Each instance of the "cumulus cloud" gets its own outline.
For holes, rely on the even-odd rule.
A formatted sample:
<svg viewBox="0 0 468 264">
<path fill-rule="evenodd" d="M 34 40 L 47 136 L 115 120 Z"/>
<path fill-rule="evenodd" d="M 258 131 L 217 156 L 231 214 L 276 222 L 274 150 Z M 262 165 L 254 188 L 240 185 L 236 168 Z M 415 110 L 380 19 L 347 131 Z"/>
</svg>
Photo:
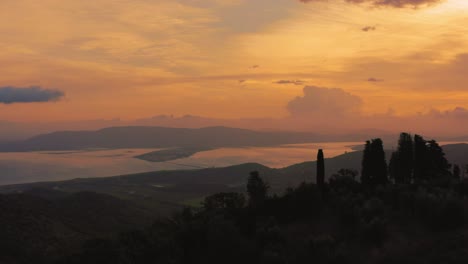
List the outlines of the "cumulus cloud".
<svg viewBox="0 0 468 264">
<path fill-rule="evenodd" d="M 433 117 L 447 119 L 445 118 L 464 119 L 468 119 L 468 109 L 464 108 L 465 107 L 458 106 L 453 109 L 444 111 L 440 111 L 433 109 L 427 114 L 428 116 Z"/>
<path fill-rule="evenodd" d="M 23 88 L 7 86 L 8 87 L 0 87 L 0 103 L 4 104 L 23 103 L 47 102 L 56 101 L 63 97 L 64 93 L 62 91 L 51 89 L 44 89 L 38 86 L 35 86 Z"/>
<path fill-rule="evenodd" d="M 304 95 L 297 97 L 288 103 L 287 108 L 291 115 L 296 117 L 309 116 L 333 117 L 342 116 L 359 112 L 362 105 L 362 101 L 360 97 L 351 94 L 339 88 L 327 88 L 312 86 L 306 86 L 303 90 Z"/>
<path fill-rule="evenodd" d="M 370 4 L 374 6 L 399 8 L 425 6 L 442 2 L 443 0 L 344 0 L 345 2 L 359 4 Z M 299 0 L 299 1 L 304 3 L 315 2 L 322 2 L 325 0 Z"/>
<path fill-rule="evenodd" d="M 298 85 L 302 85 L 307 82 L 300 80 L 281 80 L 274 82 L 276 84 L 280 84 L 284 85 L 291 84 Z"/>
</svg>

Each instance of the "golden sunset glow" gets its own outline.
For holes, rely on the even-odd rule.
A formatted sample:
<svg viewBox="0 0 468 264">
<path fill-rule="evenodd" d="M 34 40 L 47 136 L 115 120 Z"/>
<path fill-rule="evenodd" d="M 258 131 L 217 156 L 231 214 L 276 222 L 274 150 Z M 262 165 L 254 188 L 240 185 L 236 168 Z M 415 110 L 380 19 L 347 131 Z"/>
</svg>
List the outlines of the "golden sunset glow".
<svg viewBox="0 0 468 264">
<path fill-rule="evenodd" d="M 433 113 L 468 108 L 467 74 L 468 62 L 468 3 L 464 0 L 433 1 L 427 5 L 398 7 L 373 5 L 370 1 L 359 4 L 341 1 L 309 1 L 305 3 L 294 0 L 202 0 L 159 1 L 127 0 L 114 1 L 108 0 L 82 1 L 60 0 L 5 0 L 0 11 L 0 56 L 1 64 L 0 87 L 28 87 L 35 86 L 62 91 L 66 96 L 49 103 L 20 103 L 0 105 L 0 119 L 15 122 L 112 119 L 134 120 L 163 114 L 203 116 L 209 118 L 286 118 L 291 115 L 287 106 L 293 99 L 304 95 L 304 86 L 338 88 L 362 100 L 359 110 L 361 116 L 389 115 L 402 118 Z"/>
</svg>

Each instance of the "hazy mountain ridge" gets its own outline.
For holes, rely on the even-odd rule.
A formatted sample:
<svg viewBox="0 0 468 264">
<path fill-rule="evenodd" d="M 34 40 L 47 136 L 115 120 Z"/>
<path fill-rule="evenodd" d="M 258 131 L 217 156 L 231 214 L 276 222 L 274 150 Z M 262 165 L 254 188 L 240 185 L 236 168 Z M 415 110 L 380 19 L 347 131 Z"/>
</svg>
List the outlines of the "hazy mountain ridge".
<svg viewBox="0 0 468 264">
<path fill-rule="evenodd" d="M 286 144 L 318 142 L 348 140 L 351 141 L 361 141 L 369 136 L 362 134 L 350 134 L 346 136 L 340 135 L 324 135 L 308 132 L 268 132 L 226 127 L 186 128 L 155 127 L 139 126 L 129 126 L 127 127 L 114 127 L 106 128 L 94 131 L 61 131 L 40 135 L 21 141 L 0 144 L 0 151 L 4 152 L 27 151 L 36 151 L 71 150 L 93 148 L 157 148 L 180 147 L 200 147 L 207 148 L 253 146 L 266 146 Z"/>
</svg>

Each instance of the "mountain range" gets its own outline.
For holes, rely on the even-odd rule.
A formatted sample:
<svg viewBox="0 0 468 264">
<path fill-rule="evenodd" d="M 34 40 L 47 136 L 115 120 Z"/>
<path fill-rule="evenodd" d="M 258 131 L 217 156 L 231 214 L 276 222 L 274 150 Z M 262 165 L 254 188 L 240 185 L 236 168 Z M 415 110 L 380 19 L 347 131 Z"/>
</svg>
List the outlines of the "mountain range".
<svg viewBox="0 0 468 264">
<path fill-rule="evenodd" d="M 35 136 L 25 140 L 5 143 L 0 144 L 0 152 L 36 151 L 51 151 L 85 149 L 106 148 L 114 149 L 119 148 L 159 148 L 182 147 L 211 148 L 228 147 L 259 146 L 268 146 L 286 144 L 317 142 L 344 141 L 361 141 L 372 136 L 368 134 L 330 135 L 325 135 L 307 132 L 270 132 L 224 127 L 188 128 L 177 128 L 142 126 L 131 126 L 127 127 L 111 127 L 93 131 L 61 131 Z"/>
</svg>

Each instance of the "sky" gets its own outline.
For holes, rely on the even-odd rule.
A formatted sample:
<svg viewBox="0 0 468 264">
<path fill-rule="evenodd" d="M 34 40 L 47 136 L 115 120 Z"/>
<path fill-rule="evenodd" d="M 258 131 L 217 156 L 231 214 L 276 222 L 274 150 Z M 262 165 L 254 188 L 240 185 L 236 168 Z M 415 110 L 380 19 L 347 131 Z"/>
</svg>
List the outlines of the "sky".
<svg viewBox="0 0 468 264">
<path fill-rule="evenodd" d="M 0 119 L 3 125 L 43 123 L 84 124 L 104 121 L 100 125 L 136 123 L 142 120 L 159 120 L 160 115 L 175 116 L 174 121 L 183 126 L 180 119 L 186 115 L 203 117 L 205 124 L 220 124 L 264 129 L 342 131 L 362 129 L 403 130 L 437 134 L 468 134 L 468 1 L 463 0 L 146 0 L 2 0 L 0 12 Z"/>
</svg>

